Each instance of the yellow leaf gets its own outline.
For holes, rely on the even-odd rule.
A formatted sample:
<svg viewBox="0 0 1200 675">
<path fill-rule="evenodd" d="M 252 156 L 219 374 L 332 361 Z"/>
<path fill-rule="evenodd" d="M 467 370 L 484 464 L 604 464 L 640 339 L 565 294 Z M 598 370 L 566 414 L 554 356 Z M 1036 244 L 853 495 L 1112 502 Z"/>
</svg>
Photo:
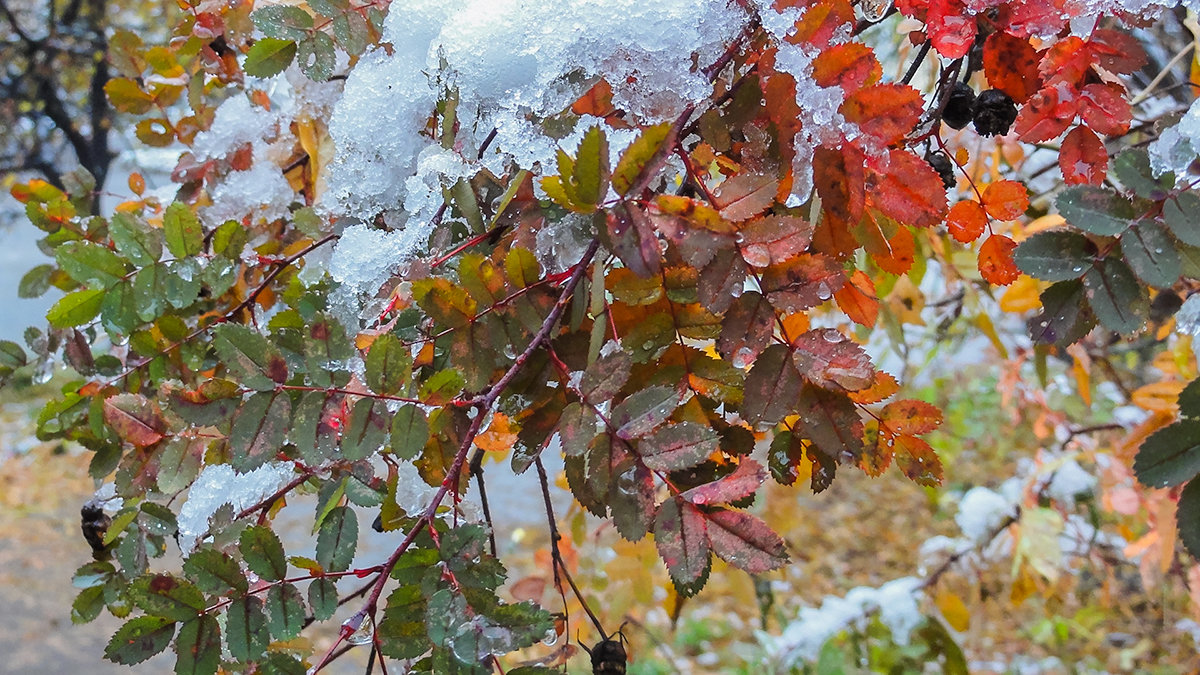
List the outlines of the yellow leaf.
<svg viewBox="0 0 1200 675">
<path fill-rule="evenodd" d="M 940 590 L 937 595 L 935 600 L 937 607 L 952 629 L 958 632 L 964 632 L 969 628 L 970 620 L 970 612 L 961 598 L 956 594 L 947 590 Z"/>
<path fill-rule="evenodd" d="M 1072 372 L 1076 380 L 1076 386 L 1080 397 L 1085 404 L 1090 407 L 1092 403 L 1090 384 L 1090 374 L 1091 360 L 1085 349 L 1079 343 L 1069 346 L 1066 352 L 1074 358 L 1072 366 Z"/>
<path fill-rule="evenodd" d="M 1039 293 L 1039 284 L 1034 278 L 1022 274 L 1014 283 L 1007 288 L 1000 300 L 1000 307 L 1003 311 L 1013 313 L 1022 313 L 1039 308 L 1041 304 Z"/>
<path fill-rule="evenodd" d="M 978 329 L 987 337 L 994 347 L 1000 353 L 1001 358 L 1008 359 L 1008 354 L 1007 349 L 1002 342 L 990 317 L 986 314 L 980 313 L 973 318 L 973 322 Z"/>
<path fill-rule="evenodd" d="M 1163 412 L 1174 412 L 1179 394 L 1183 390 L 1184 383 L 1173 381 L 1162 381 L 1150 383 L 1139 388 L 1132 393 L 1131 398 L 1133 403 L 1144 410 Z"/>
</svg>

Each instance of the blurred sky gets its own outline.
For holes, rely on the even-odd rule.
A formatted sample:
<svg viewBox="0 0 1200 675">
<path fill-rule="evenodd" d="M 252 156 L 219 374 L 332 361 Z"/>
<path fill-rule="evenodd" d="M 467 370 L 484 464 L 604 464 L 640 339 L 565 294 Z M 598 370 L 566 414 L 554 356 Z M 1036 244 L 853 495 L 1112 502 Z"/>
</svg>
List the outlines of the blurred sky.
<svg viewBox="0 0 1200 675">
<path fill-rule="evenodd" d="M 42 233 L 27 221 L 12 218 L 0 220 L 0 339 L 12 340 L 24 345 L 22 337 L 25 327 L 33 325 L 43 326 L 45 312 L 60 294 L 55 289 L 38 299 L 22 299 L 17 296 L 17 288 L 20 280 L 27 271 L 40 264 L 51 261 L 37 249 L 36 241 Z"/>
</svg>

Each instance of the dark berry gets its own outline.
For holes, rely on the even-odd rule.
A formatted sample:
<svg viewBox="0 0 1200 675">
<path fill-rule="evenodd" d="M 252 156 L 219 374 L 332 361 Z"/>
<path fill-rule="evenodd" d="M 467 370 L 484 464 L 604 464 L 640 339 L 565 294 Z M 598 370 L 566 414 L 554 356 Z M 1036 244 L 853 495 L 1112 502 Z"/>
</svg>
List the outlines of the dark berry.
<svg viewBox="0 0 1200 675">
<path fill-rule="evenodd" d="M 925 160 L 938 174 L 942 181 L 946 189 L 953 188 L 956 184 L 953 168 L 949 159 L 944 153 L 938 152 L 926 154 Z"/>
<path fill-rule="evenodd" d="M 942 114 L 942 120 L 948 126 L 954 129 L 962 129 L 971 121 L 973 108 L 975 101 L 975 93 L 969 86 L 961 82 L 957 82 L 951 92 L 947 103 Z"/>
<path fill-rule="evenodd" d="M 977 133 L 984 136 L 1003 135 L 1008 133 L 1017 116 L 1017 107 L 1011 98 L 1004 92 L 994 89 L 990 89 L 980 93 L 975 102 L 973 113 L 974 126 Z"/>
</svg>

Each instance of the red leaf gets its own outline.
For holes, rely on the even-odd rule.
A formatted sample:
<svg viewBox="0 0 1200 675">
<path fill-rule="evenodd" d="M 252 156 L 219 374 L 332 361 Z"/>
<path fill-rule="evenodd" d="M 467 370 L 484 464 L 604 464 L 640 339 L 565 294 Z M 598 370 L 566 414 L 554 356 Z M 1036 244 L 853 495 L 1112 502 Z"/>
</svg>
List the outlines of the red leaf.
<svg viewBox="0 0 1200 675">
<path fill-rule="evenodd" d="M 1081 184 L 1100 185 L 1105 179 L 1109 157 L 1103 142 L 1091 129 L 1079 125 L 1067 135 L 1060 148 L 1059 163 L 1066 184 L 1071 185 Z"/>
<path fill-rule="evenodd" d="M 1142 68 L 1147 62 L 1146 56 L 1140 41 L 1128 32 L 1109 29 L 1097 29 L 1092 34 L 1089 45 L 1094 55 L 1095 60 L 1105 69 L 1115 74 L 1130 74 Z"/>
<path fill-rule="evenodd" d="M 941 484 L 944 474 L 942 463 L 931 446 L 922 439 L 906 435 L 895 438 L 895 458 L 897 467 L 909 478 L 918 484 L 929 487 L 934 487 Z"/>
<path fill-rule="evenodd" d="M 840 109 L 846 119 L 857 124 L 863 132 L 877 138 L 882 145 L 890 145 L 897 142 L 910 132 L 919 120 L 923 110 L 923 99 L 917 90 L 907 85 L 899 84 L 881 84 L 860 89 L 852 94 L 845 100 Z"/>
<path fill-rule="evenodd" d="M 707 505 L 734 502 L 754 494 L 766 477 L 766 471 L 757 461 L 750 459 L 743 459 L 733 472 L 714 481 L 688 490 L 680 496 L 696 505 Z"/>
<path fill-rule="evenodd" d="M 944 220 L 947 210 L 947 199 L 944 185 L 939 175 L 926 161 L 904 150 L 894 149 L 889 152 L 887 174 L 880 180 L 873 180 L 870 190 L 870 200 L 880 211 L 902 224 L 920 227 L 928 227 L 939 224 Z"/>
<path fill-rule="evenodd" d="M 117 434 L 121 439 L 139 448 L 147 447 L 156 443 L 163 438 L 166 424 L 156 403 L 139 394 L 119 394 L 105 399 L 103 406 L 103 419 Z"/>
<path fill-rule="evenodd" d="M 740 409 L 741 416 L 752 425 L 774 425 L 790 414 L 794 413 L 803 382 L 792 361 L 789 349 L 783 345 L 775 344 L 763 351 L 752 367 L 745 380 L 745 396 Z"/>
<path fill-rule="evenodd" d="M 1002 221 L 1013 220 L 1020 217 L 1028 209 L 1029 203 L 1027 188 L 1019 182 L 1007 180 L 1001 180 L 990 184 L 983 190 L 981 202 L 984 209 L 991 217 Z"/>
<path fill-rule="evenodd" d="M 751 574 L 760 574 L 783 567 L 789 560 L 784 542 L 765 522 L 745 512 L 723 509 L 704 514 L 708 519 L 708 535 L 714 553 L 727 562 Z"/>
<path fill-rule="evenodd" d="M 1074 119 L 1078 110 L 1078 101 L 1077 92 L 1069 86 L 1059 83 L 1058 85 L 1045 87 L 1035 94 L 1019 111 L 1014 126 L 1014 130 L 1022 141 L 1033 143 L 1042 142 L 1055 138 L 1064 132 Z"/>
<path fill-rule="evenodd" d="M 863 214 L 865 186 L 865 156 L 854 144 L 846 143 L 838 148 L 820 146 L 814 151 L 813 166 L 813 176 L 816 189 L 822 201 L 822 207 L 828 215 L 846 225 L 854 225 Z"/>
<path fill-rule="evenodd" d="M 725 181 L 719 188 L 714 197 L 715 203 L 723 217 L 733 221 L 743 221 L 762 213 L 773 203 L 778 185 L 778 181 L 767 174 L 741 173 Z"/>
<path fill-rule="evenodd" d="M 805 250 L 811 241 L 814 226 L 804 219 L 793 216 L 766 216 L 744 224 L 738 234 L 741 253 L 747 263 L 756 267 L 765 267 L 771 264 L 779 263 Z"/>
<path fill-rule="evenodd" d="M 759 353 L 766 347 L 774 330 L 776 317 L 773 309 L 765 297 L 754 291 L 747 291 L 735 300 L 725 317 L 721 334 L 717 342 L 717 347 L 722 356 L 730 360 L 735 367 L 741 368 L 754 362 Z"/>
<path fill-rule="evenodd" d="M 819 305 L 831 299 L 833 295 L 846 281 L 841 265 L 831 258 L 818 254 L 801 254 L 779 264 L 769 266 L 762 273 L 762 289 L 776 308 L 789 313 L 800 312 Z"/>
<path fill-rule="evenodd" d="M 827 328 L 806 332 L 793 342 L 792 360 L 801 375 L 814 384 L 827 389 L 857 391 L 869 387 L 874 379 L 874 369 L 870 358 L 862 348 L 833 328 Z"/>
<path fill-rule="evenodd" d="M 942 422 L 942 413 L 936 406 L 920 400 L 906 399 L 890 403 L 884 407 L 880 413 L 881 425 L 886 428 L 887 435 L 896 436 L 905 434 L 912 435 L 918 435 L 928 433 L 936 429 Z"/>
<path fill-rule="evenodd" d="M 706 460 L 719 446 L 719 439 L 714 431 L 704 425 L 687 421 L 659 428 L 638 443 L 638 452 L 646 466 L 655 471 L 672 471 L 693 468 Z"/>
<path fill-rule="evenodd" d="M 877 82 L 882 74 L 881 66 L 870 47 L 858 42 L 850 42 L 834 46 L 822 52 L 812 62 L 812 75 L 815 82 L 822 87 L 840 86 L 848 94 L 858 90 L 867 84 Z"/>
<path fill-rule="evenodd" d="M 982 245 L 979 252 L 978 266 L 982 276 L 987 281 L 995 285 L 1007 285 L 1018 279 L 1019 271 L 1013 260 L 1012 253 L 1016 246 L 1014 241 L 1003 235 L 992 235 Z"/>
<path fill-rule="evenodd" d="M 967 12 L 963 0 L 930 0 L 927 18 L 927 32 L 935 50 L 943 57 L 949 59 L 956 59 L 967 55 L 973 45 L 977 29 L 974 15 Z"/>
<path fill-rule="evenodd" d="M 985 230 L 988 222 L 988 216 L 982 205 L 978 202 L 972 200 L 968 201 L 960 201 L 950 208 L 946 221 L 949 234 L 957 241 L 964 243 L 970 243 L 977 239 Z"/>
<path fill-rule="evenodd" d="M 890 251 L 890 255 L 884 255 L 877 253 L 872 253 L 872 258 L 880 268 L 887 272 L 898 275 L 906 273 L 911 267 L 915 259 L 915 239 L 912 233 L 908 228 L 900 227 L 887 243 Z"/>
<path fill-rule="evenodd" d="M 1081 91 L 1078 101 L 1078 114 L 1083 121 L 1097 133 L 1107 135 L 1121 135 L 1128 131 L 1132 117 L 1131 108 L 1123 90 L 1119 85 L 1111 83 L 1098 83 L 1088 85 Z"/>
<path fill-rule="evenodd" d="M 808 7 L 796 25 L 796 31 L 786 39 L 789 43 L 811 45 L 823 50 L 845 26 L 853 26 L 857 20 L 850 0 L 823 0 L 815 3 L 802 3 Z"/>
<path fill-rule="evenodd" d="M 867 327 L 873 327 L 878 315 L 879 303 L 873 282 L 862 270 L 856 270 L 845 285 L 835 294 L 835 300 L 844 313 L 853 321 Z"/>
<path fill-rule="evenodd" d="M 1016 36 L 1027 37 L 1050 35 L 1058 33 L 1065 24 L 1064 0 L 1016 0 L 997 7 L 995 22 L 997 26 Z"/>
<path fill-rule="evenodd" d="M 1041 78 L 1038 69 L 1038 55 L 1028 40 L 1016 37 L 1004 32 L 995 32 L 988 36 L 983 46 L 983 58 L 984 70 L 988 83 L 993 87 L 1006 93 L 1018 104 L 1026 102 L 1040 87 Z"/>
<path fill-rule="evenodd" d="M 704 516 L 697 507 L 677 496 L 660 505 L 654 526 L 655 543 L 672 579 L 677 585 L 687 587 L 705 578 L 709 570 L 711 561 L 711 550 Z"/>
<path fill-rule="evenodd" d="M 1039 69 L 1046 83 L 1064 82 L 1073 85 L 1078 85 L 1091 68 L 1093 57 L 1092 52 L 1085 41 L 1078 37 L 1070 36 L 1055 43 L 1044 54 Z"/>
</svg>

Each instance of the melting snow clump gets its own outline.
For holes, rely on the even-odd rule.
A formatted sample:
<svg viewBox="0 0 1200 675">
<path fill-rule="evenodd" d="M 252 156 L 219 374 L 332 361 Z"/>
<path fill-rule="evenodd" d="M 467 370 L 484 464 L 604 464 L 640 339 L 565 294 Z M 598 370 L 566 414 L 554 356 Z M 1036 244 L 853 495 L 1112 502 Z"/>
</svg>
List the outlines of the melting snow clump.
<svg viewBox="0 0 1200 675">
<path fill-rule="evenodd" d="M 207 465 L 190 488 L 187 500 L 181 507 L 178 516 L 180 550 L 186 554 L 194 550 L 198 539 L 207 533 L 209 518 L 223 505 L 230 504 L 236 513 L 256 504 L 276 491 L 295 474 L 290 464 L 270 463 L 244 474 L 237 474 L 229 464 Z"/>
<path fill-rule="evenodd" d="M 1157 176 L 1171 171 L 1179 178 L 1185 177 L 1189 167 L 1200 155 L 1200 100 L 1193 101 L 1189 109 L 1177 124 L 1164 130 L 1158 138 L 1148 147 L 1152 168 Z"/>
<path fill-rule="evenodd" d="M 985 487 L 979 486 L 973 488 L 963 495 L 955 520 L 965 536 L 976 543 L 982 543 L 1010 516 L 1014 514 L 1014 503 L 1004 496 Z"/>
<path fill-rule="evenodd" d="M 202 220 L 210 227 L 215 227 L 231 219 L 240 219 L 245 216 L 270 222 L 288 215 L 288 207 L 294 198 L 295 194 L 279 167 L 269 162 L 257 162 L 247 171 L 233 171 L 226 175 L 211 193 L 212 205 L 202 208 L 200 212 Z"/>
</svg>

